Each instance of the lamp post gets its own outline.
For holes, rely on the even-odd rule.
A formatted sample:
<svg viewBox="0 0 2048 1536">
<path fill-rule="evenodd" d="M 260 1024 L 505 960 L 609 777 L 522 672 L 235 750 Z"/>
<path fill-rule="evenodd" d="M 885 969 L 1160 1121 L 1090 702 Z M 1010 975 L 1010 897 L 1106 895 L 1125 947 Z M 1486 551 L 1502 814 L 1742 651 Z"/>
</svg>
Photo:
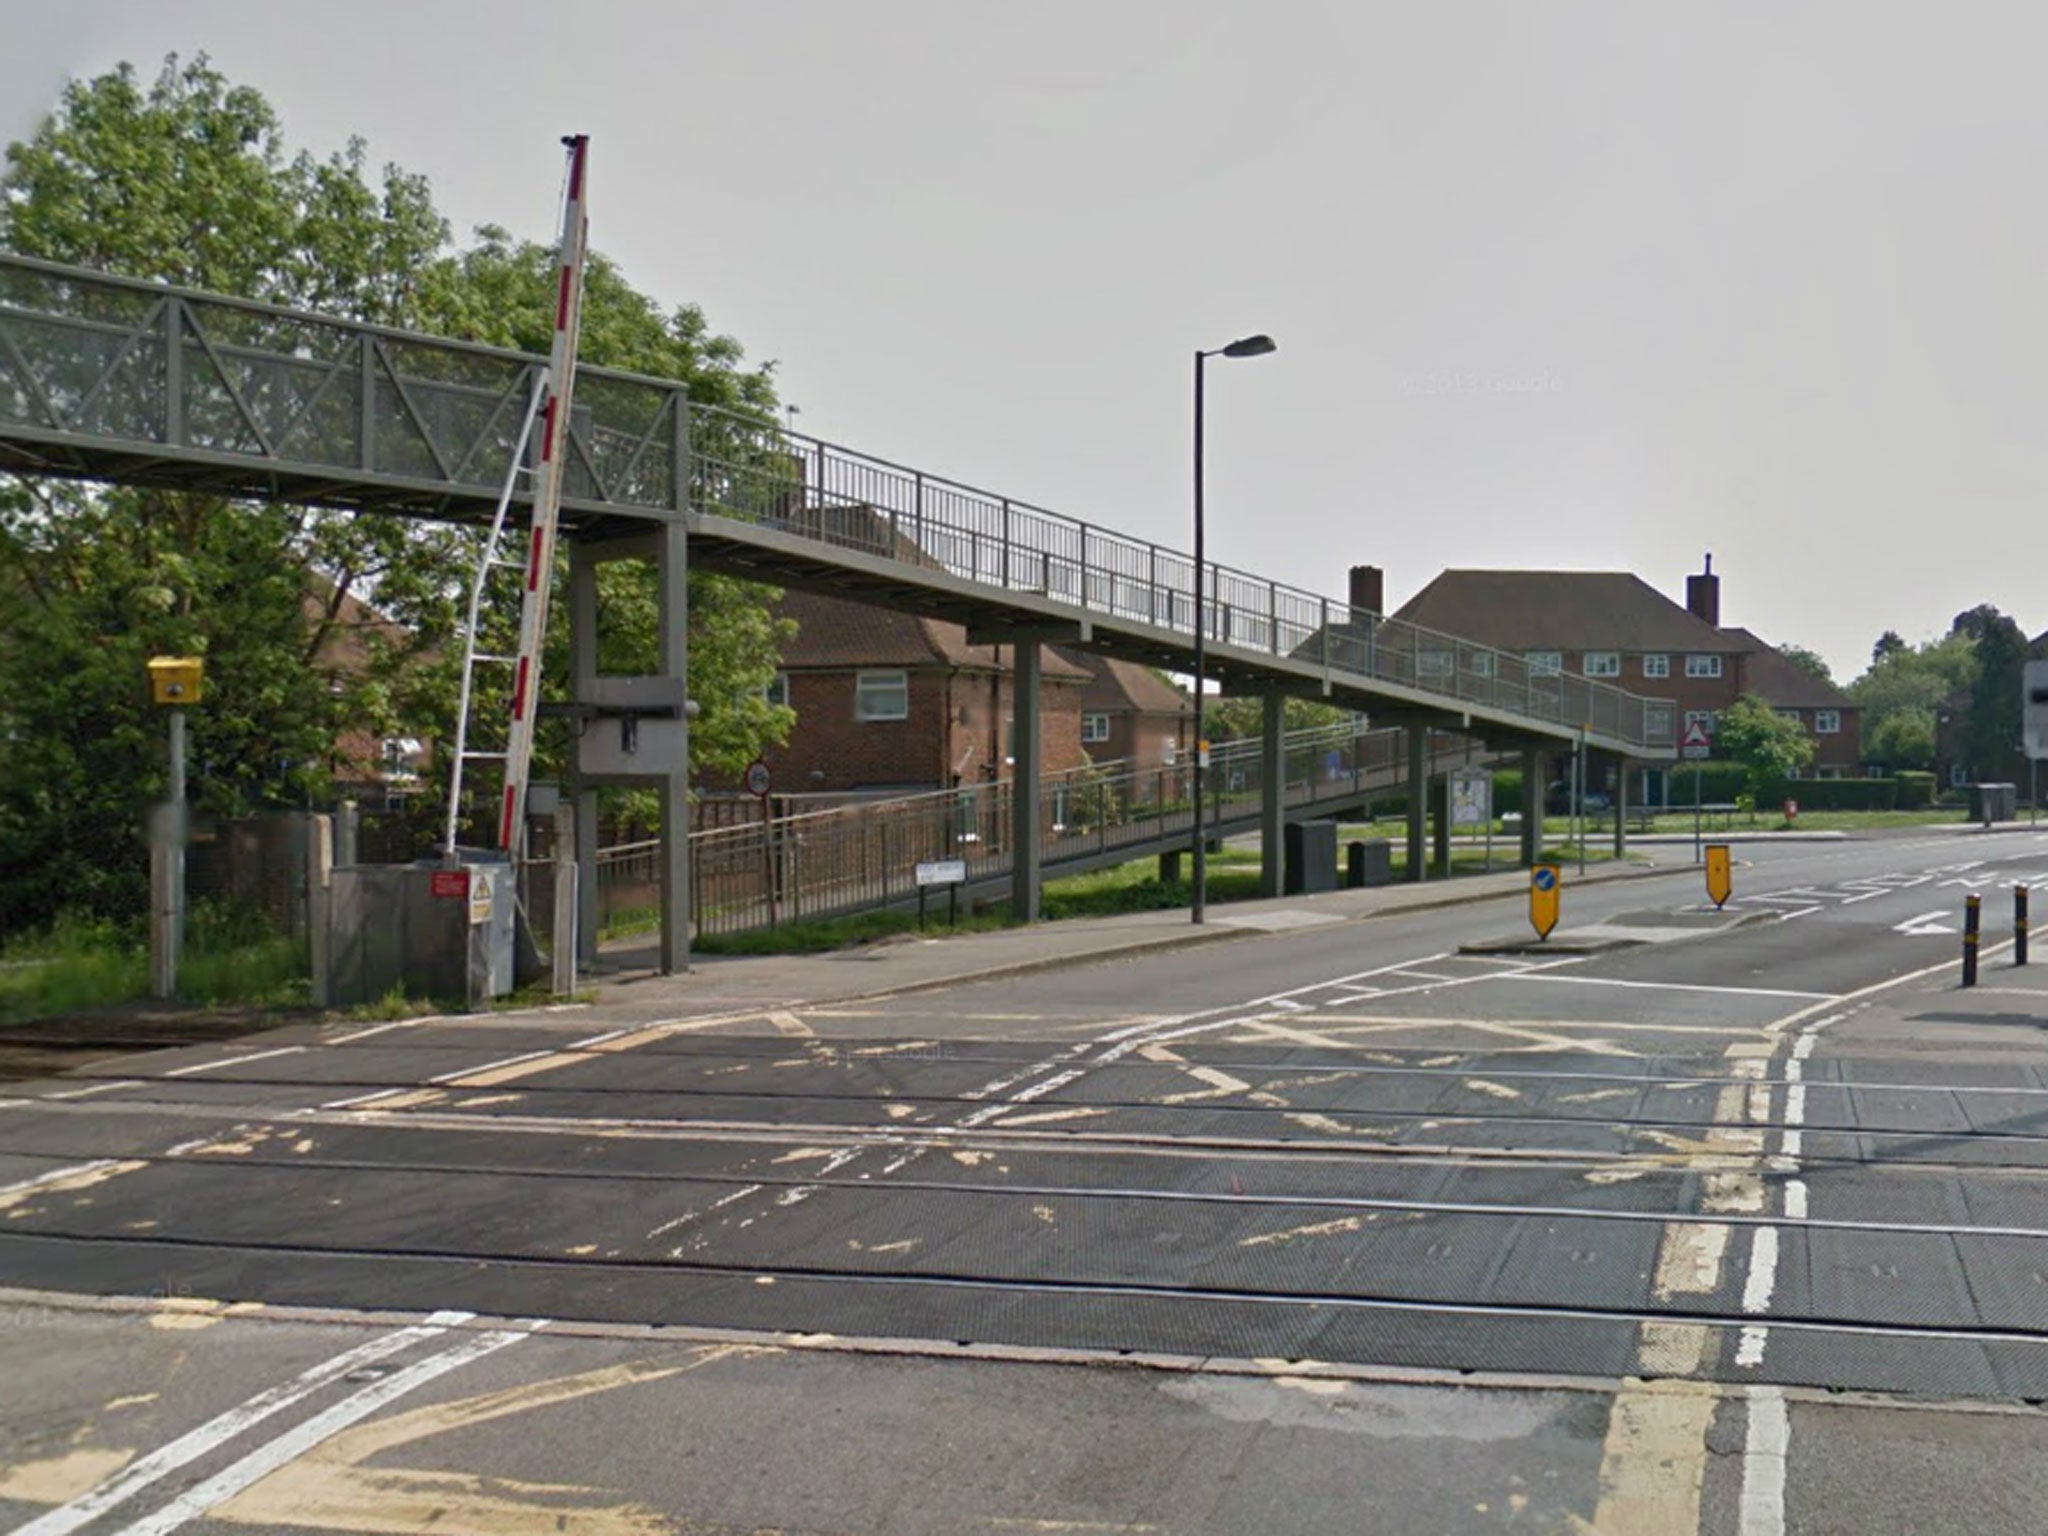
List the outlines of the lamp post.
<svg viewBox="0 0 2048 1536">
<path fill-rule="evenodd" d="M 1192 857 L 1192 923 L 1202 924 L 1205 913 L 1206 842 L 1203 812 L 1203 783 L 1207 765 L 1203 718 L 1206 619 L 1204 605 L 1205 573 L 1204 483 L 1204 363 L 1211 355 L 1238 358 L 1263 355 L 1277 350 L 1274 341 L 1265 334 L 1254 334 L 1239 339 L 1219 349 L 1194 352 L 1194 565 L 1193 580 L 1194 670 L 1193 693 L 1194 735 Z"/>
</svg>

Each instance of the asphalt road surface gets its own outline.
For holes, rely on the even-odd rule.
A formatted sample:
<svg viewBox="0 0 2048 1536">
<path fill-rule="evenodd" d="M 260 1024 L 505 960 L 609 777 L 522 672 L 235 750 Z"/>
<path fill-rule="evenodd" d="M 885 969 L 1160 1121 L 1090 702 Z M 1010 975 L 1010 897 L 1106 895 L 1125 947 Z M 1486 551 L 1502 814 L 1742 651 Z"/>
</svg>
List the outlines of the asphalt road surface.
<svg viewBox="0 0 2048 1536">
<path fill-rule="evenodd" d="M 0 1357 L 0 1523 L 30 1530 L 923 1531 L 2037 1531 L 2048 1527 L 2042 1400 L 2048 1393 L 2048 983 L 2001 952 L 2014 882 L 2048 884 L 2048 837 L 1917 835 L 1744 850 L 1729 910 L 1706 909 L 1694 873 L 1571 890 L 1555 946 L 1531 952 L 1515 901 L 1300 928 L 1176 953 L 865 1002 L 663 1012 L 635 1003 L 478 1019 L 316 1027 L 122 1060 L 15 1090 L 0 1108 L 0 1280 L 13 1295 Z M 1965 895 L 1985 901 L 1983 985 L 1955 987 Z"/>
</svg>

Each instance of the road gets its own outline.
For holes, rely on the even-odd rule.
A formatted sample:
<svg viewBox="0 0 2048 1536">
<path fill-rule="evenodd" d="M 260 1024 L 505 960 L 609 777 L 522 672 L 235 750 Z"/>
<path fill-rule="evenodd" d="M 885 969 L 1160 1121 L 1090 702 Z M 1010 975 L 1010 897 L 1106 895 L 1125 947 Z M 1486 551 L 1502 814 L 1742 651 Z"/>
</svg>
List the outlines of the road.
<svg viewBox="0 0 2048 1536">
<path fill-rule="evenodd" d="M 661 1007 L 619 994 L 599 1007 L 466 1020 L 319 1026 L 112 1062 L 17 1090 L 0 1110 L 0 1283 L 14 1288 L 0 1354 L 0 1520 L 34 1530 L 1100 1531 L 2039 1531 L 2048 1369 L 2048 984 L 2000 952 L 2013 882 L 2048 882 L 2048 836 L 1921 833 L 1829 844 L 1745 845 L 1729 912 L 1703 911 L 1695 873 L 1569 890 L 1557 948 L 1529 953 L 1517 904 L 1500 900 L 858 1003 Z M 1985 899 L 1984 984 L 1955 988 L 1962 898 Z"/>
</svg>

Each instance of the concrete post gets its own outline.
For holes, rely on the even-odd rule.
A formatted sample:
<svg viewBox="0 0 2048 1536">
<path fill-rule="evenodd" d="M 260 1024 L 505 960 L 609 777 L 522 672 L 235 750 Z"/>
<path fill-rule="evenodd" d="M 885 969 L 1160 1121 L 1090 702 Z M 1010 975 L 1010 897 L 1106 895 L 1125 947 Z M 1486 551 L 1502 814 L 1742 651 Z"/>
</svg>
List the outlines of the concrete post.
<svg viewBox="0 0 2048 1536">
<path fill-rule="evenodd" d="M 1264 696 L 1261 724 L 1261 895 L 1268 897 L 1281 896 L 1285 889 L 1285 807 L 1284 696 L 1276 689 L 1269 689 Z"/>
<path fill-rule="evenodd" d="M 1042 829 L 1040 766 L 1040 716 L 1041 646 L 1036 640 L 1022 640 L 1014 646 L 1012 755 L 1014 759 L 1012 790 L 1012 915 L 1022 921 L 1035 922 L 1039 916 L 1041 889 Z"/>
<path fill-rule="evenodd" d="M 1545 795 L 1547 787 L 1545 754 L 1536 748 L 1527 748 L 1522 754 L 1523 811 L 1521 823 L 1521 862 L 1524 867 L 1532 866 L 1539 860 L 1543 847 L 1542 827 Z"/>
<path fill-rule="evenodd" d="M 334 822 L 333 864 L 338 867 L 354 867 L 359 861 L 360 806 L 354 799 L 344 799 L 339 804 Z"/>
<path fill-rule="evenodd" d="M 346 862 L 338 858 L 339 825 L 321 814 L 305 818 L 304 839 L 305 907 L 312 1003 L 319 1008 L 333 1005 L 332 905 L 333 869 L 337 863 Z M 355 802 L 343 802 L 343 821 L 351 820 Z"/>
<path fill-rule="evenodd" d="M 1430 781 L 1431 841 L 1432 862 L 1439 875 L 1446 878 L 1451 874 L 1452 838 L 1450 799 L 1450 784 L 1448 775 L 1438 775 Z"/>
<path fill-rule="evenodd" d="M 687 709 L 683 711 L 676 761 L 664 766 L 660 779 L 661 811 L 660 826 L 661 918 L 659 972 L 669 976 L 688 971 L 691 935 L 690 818 Z M 672 679 L 687 680 L 688 567 L 686 530 L 680 523 L 664 524 L 657 538 L 657 564 L 659 643 L 657 674 Z"/>
<path fill-rule="evenodd" d="M 1410 724 L 1407 728 L 1408 769 L 1407 794 L 1406 881 L 1419 883 L 1425 879 L 1425 834 L 1427 803 L 1427 726 Z"/>
<path fill-rule="evenodd" d="M 574 851 L 577 862 L 575 927 L 577 964 L 586 971 L 594 967 L 597 959 L 600 921 L 596 856 L 598 849 L 598 797 L 596 789 L 583 783 L 573 750 L 565 771 L 565 793 L 574 806 Z M 597 680 L 597 564 L 583 540 L 572 540 L 570 550 L 569 635 L 574 696 L 579 701 L 590 698 Z"/>
<path fill-rule="evenodd" d="M 1614 824 L 1613 829 L 1613 851 L 1617 860 L 1625 856 L 1626 850 L 1628 806 L 1628 788 L 1631 764 L 1627 757 L 1617 757 L 1616 762 L 1615 783 L 1613 793 Z"/>
<path fill-rule="evenodd" d="M 556 807 L 554 818 L 554 884 L 550 938 L 551 990 L 555 996 L 569 996 L 575 991 L 579 944 L 578 925 L 580 874 L 576 828 L 576 807 L 565 798 Z"/>
</svg>

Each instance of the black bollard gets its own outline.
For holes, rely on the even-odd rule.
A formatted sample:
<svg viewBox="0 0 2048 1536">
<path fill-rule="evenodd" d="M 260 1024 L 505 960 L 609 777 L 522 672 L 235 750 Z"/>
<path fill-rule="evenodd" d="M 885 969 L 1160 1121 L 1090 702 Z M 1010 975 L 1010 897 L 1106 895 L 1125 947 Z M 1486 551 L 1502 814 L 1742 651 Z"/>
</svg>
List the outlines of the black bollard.
<svg viewBox="0 0 2048 1536">
<path fill-rule="evenodd" d="M 1980 898 L 1974 894 L 1967 896 L 1963 940 L 1963 955 L 1962 986 L 1971 987 L 1977 984 L 1978 952 L 1980 929 Z"/>
<path fill-rule="evenodd" d="M 2014 966 L 2024 966 L 2027 962 L 2028 938 L 2028 907 L 2029 895 L 2027 885 L 2022 884 L 2014 886 Z"/>
</svg>

